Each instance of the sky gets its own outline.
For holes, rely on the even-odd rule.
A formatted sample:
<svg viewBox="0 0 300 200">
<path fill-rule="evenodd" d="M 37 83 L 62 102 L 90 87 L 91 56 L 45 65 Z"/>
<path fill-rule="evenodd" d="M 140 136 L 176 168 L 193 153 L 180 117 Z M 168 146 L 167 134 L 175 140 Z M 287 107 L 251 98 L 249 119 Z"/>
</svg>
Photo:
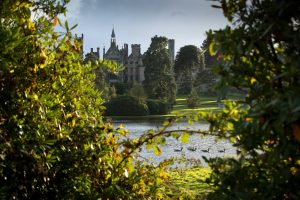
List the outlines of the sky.
<svg viewBox="0 0 300 200">
<path fill-rule="evenodd" d="M 114 28 L 116 36 L 116 40 L 120 49 L 126 42 L 129 46 L 129 54 L 131 51 L 130 44 L 141 44 L 141 50 L 143 54 L 149 47 L 151 42 L 151 38 L 156 35 L 160 36 L 164 36 L 170 39 L 175 39 L 175 52 L 185 45 L 193 45 L 200 47 L 203 41 L 206 37 L 205 32 L 210 29 L 216 30 L 226 26 L 227 22 L 220 9 L 210 7 L 215 2 L 204 0 L 72 0 L 68 7 L 68 12 L 67 17 L 70 24 L 79 24 L 73 32 L 79 34 L 84 34 L 84 54 L 90 52 L 90 47 L 95 49 L 100 46 L 102 58 L 102 47 L 109 48 L 112 29 Z"/>
</svg>

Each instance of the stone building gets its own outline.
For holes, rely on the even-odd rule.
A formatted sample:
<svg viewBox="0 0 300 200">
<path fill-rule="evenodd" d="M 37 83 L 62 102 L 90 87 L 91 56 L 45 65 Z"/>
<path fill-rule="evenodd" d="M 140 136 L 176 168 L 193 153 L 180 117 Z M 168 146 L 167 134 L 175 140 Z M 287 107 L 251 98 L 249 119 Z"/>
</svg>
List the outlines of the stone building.
<svg viewBox="0 0 300 200">
<path fill-rule="evenodd" d="M 143 65 L 143 57 L 141 53 L 141 45 L 139 44 L 132 44 L 131 46 L 132 52 L 129 56 L 128 58 L 128 62 L 126 65 L 125 71 L 124 74 L 124 81 L 132 82 L 133 81 L 137 82 L 141 82 L 145 79 L 144 74 L 145 67 Z"/>
<path fill-rule="evenodd" d="M 173 39 L 169 39 L 168 42 L 168 52 L 170 57 L 172 69 L 173 69 L 174 65 L 175 55 L 175 40 Z"/>
<path fill-rule="evenodd" d="M 128 56 L 128 44 L 124 44 L 123 48 L 121 50 L 116 43 L 116 36 L 114 30 L 113 28 L 111 36 L 111 41 L 109 49 L 106 52 L 104 47 L 103 49 L 103 59 L 106 60 L 110 60 L 115 61 L 119 64 L 124 66 L 127 64 Z M 109 74 L 108 80 L 111 82 L 123 82 L 124 80 L 124 72 L 120 72 L 120 73 L 118 76 L 114 74 Z"/>
<path fill-rule="evenodd" d="M 82 57 L 82 59 L 84 54 L 83 50 L 83 46 L 84 34 L 81 34 L 81 36 L 78 36 L 76 33 L 75 35 L 75 39 L 80 45 L 80 52 Z"/>
<path fill-rule="evenodd" d="M 120 72 L 119 76 L 110 75 L 109 79 L 111 83 L 112 82 L 120 81 L 123 82 L 142 82 L 144 79 L 144 74 L 143 57 L 141 53 L 141 51 L 140 44 L 131 44 L 132 52 L 128 57 L 128 44 L 124 44 L 124 45 L 121 50 L 116 43 L 116 36 L 113 28 L 112 32 L 111 37 L 111 43 L 109 48 L 106 52 L 104 47 L 103 52 L 103 59 L 115 61 L 121 65 L 125 66 L 125 67 L 124 71 Z"/>
<path fill-rule="evenodd" d="M 100 58 L 100 49 L 101 48 L 97 47 L 97 51 L 94 51 L 92 47 L 91 50 L 91 51 L 85 55 L 85 61 L 89 61 L 88 60 L 92 61 L 99 60 Z"/>
<path fill-rule="evenodd" d="M 145 69 L 143 62 L 143 56 L 141 52 L 141 44 L 131 44 L 131 53 L 129 56 L 128 49 L 128 44 L 125 43 L 120 50 L 116 42 L 116 37 L 114 29 L 113 29 L 111 34 L 110 48 L 106 51 L 105 46 L 103 49 L 103 60 L 110 60 L 115 61 L 126 68 L 118 74 L 120 75 L 110 74 L 109 73 L 108 78 L 109 82 L 137 82 L 142 83 L 145 79 L 144 73 Z M 170 57 L 173 68 L 175 53 L 175 40 L 171 38 L 168 42 L 168 50 Z M 99 59 L 100 56 L 99 47 L 95 53 L 92 47 L 90 52 L 86 54 L 86 58 L 92 59 L 95 58 Z"/>
</svg>

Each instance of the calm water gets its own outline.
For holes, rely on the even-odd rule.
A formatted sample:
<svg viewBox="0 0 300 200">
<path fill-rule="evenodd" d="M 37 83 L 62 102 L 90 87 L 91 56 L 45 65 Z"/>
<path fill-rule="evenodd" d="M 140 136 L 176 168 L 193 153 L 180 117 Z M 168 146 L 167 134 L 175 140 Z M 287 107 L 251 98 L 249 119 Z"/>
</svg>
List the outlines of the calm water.
<svg viewBox="0 0 300 200">
<path fill-rule="evenodd" d="M 182 144 L 180 139 L 176 140 L 175 138 L 171 137 L 166 138 L 166 145 L 162 147 L 162 153 L 160 156 L 156 156 L 153 152 L 153 150 L 147 150 L 144 146 L 140 154 L 143 158 L 148 161 L 157 163 L 171 157 L 180 158 L 185 157 L 188 161 L 187 163 L 193 164 L 201 162 L 201 164 L 205 166 L 207 165 L 203 160 L 202 156 L 206 156 L 207 158 L 216 157 L 232 156 L 236 156 L 236 148 L 231 145 L 228 141 L 222 140 L 216 141 L 214 136 L 209 136 L 191 135 L 187 144 Z M 124 120 L 122 121 L 115 121 L 114 123 L 117 127 L 119 124 L 123 124 L 125 129 L 129 130 L 129 138 L 137 138 L 150 129 L 156 130 L 161 127 L 162 121 L 136 121 Z M 186 122 L 182 122 L 172 125 L 168 130 L 182 129 L 188 126 L 191 130 L 207 130 L 209 126 L 203 122 L 199 122 L 189 126 Z M 201 150 L 208 150 L 209 147 L 209 152 L 204 152 Z M 195 152 L 188 149 L 195 148 Z M 181 149 L 182 146 L 182 151 L 176 151 L 176 149 Z M 225 148 L 225 152 L 218 152 L 220 151 L 224 151 Z"/>
</svg>

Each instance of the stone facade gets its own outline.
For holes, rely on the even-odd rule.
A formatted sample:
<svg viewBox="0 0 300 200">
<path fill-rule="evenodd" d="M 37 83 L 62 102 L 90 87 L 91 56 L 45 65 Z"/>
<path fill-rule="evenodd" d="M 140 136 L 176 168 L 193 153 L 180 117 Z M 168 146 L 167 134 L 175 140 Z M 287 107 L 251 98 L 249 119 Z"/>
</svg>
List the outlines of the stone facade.
<svg viewBox="0 0 300 200">
<path fill-rule="evenodd" d="M 93 48 L 92 47 L 90 53 L 86 54 L 85 58 L 86 57 L 88 59 L 100 59 L 100 49 L 98 46 L 97 51 L 94 52 Z"/>
<path fill-rule="evenodd" d="M 111 82 L 115 82 L 119 81 L 124 82 L 142 82 L 144 79 L 144 75 L 143 56 L 142 56 L 140 48 L 140 44 L 135 44 L 131 45 L 132 51 L 132 52 L 128 57 L 128 44 L 124 44 L 123 48 L 121 49 L 117 46 L 116 41 L 116 36 L 113 28 L 111 36 L 111 43 L 109 48 L 106 52 L 104 47 L 103 52 L 103 59 L 116 61 L 119 64 L 125 66 L 125 68 L 118 76 L 112 75 L 110 75 L 109 80 Z"/>
<path fill-rule="evenodd" d="M 172 69 L 173 69 L 174 65 L 175 55 L 175 40 L 173 39 L 169 39 L 168 42 L 168 52 L 170 57 Z"/>
<path fill-rule="evenodd" d="M 81 34 L 81 36 L 78 36 L 76 33 L 75 36 L 75 40 L 77 40 L 80 45 L 80 52 L 83 59 L 83 54 L 84 54 L 83 50 L 83 46 L 84 34 Z"/>
<path fill-rule="evenodd" d="M 141 44 L 132 44 L 131 47 L 132 52 L 128 56 L 128 44 L 125 43 L 120 50 L 116 42 L 116 36 L 113 28 L 111 35 L 111 40 L 109 49 L 107 51 L 103 47 L 103 60 L 110 60 L 115 61 L 126 68 L 117 76 L 114 74 L 109 74 L 108 77 L 109 82 L 137 82 L 142 83 L 145 79 L 144 73 L 145 69 L 143 62 L 143 56 L 141 53 Z M 173 68 L 175 53 L 175 40 L 171 38 L 168 42 L 168 50 Z M 98 47 L 96 52 L 93 51 L 93 48 L 91 48 L 91 52 L 85 55 L 90 56 L 100 58 L 100 53 Z"/>
<path fill-rule="evenodd" d="M 134 81 L 137 82 L 141 82 L 145 79 L 144 74 L 144 69 L 145 69 L 143 65 L 143 57 L 141 53 L 141 45 L 139 44 L 131 44 L 132 52 L 129 56 L 128 58 L 128 62 L 126 65 L 126 67 L 124 75 L 124 81 L 128 81 L 130 82 Z"/>
</svg>

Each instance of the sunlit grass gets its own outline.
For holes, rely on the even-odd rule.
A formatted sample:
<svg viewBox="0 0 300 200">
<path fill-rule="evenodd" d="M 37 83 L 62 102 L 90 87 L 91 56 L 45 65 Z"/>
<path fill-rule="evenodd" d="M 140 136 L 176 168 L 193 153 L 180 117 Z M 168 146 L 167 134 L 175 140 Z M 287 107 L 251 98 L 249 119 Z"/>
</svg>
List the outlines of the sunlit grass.
<svg viewBox="0 0 300 200">
<path fill-rule="evenodd" d="M 203 96 L 199 97 L 199 106 L 195 108 L 188 108 L 187 103 L 187 96 L 179 96 L 176 98 L 176 102 L 172 109 L 170 113 L 165 115 L 158 115 L 138 116 L 113 116 L 114 119 L 118 119 L 139 120 L 163 120 L 169 117 L 172 117 L 180 115 L 189 115 L 196 114 L 199 112 L 217 112 L 221 110 L 222 109 L 218 102 L 217 101 L 217 97 Z"/>
<path fill-rule="evenodd" d="M 193 167 L 195 168 L 182 169 L 178 169 L 170 171 L 168 175 L 169 175 L 169 182 L 167 188 L 167 195 L 172 199 L 205 199 L 206 194 L 210 192 L 211 190 L 211 186 L 206 183 L 205 180 L 209 177 L 211 173 L 211 169 L 210 168 L 198 167 Z"/>
<path fill-rule="evenodd" d="M 169 116 L 180 115 L 197 114 L 195 113 L 202 112 L 216 112 L 220 110 L 220 108 L 217 101 L 216 102 L 216 97 L 200 97 L 199 100 L 199 106 L 195 108 L 188 108 L 186 98 L 188 97 L 181 96 L 176 99 L 176 103 L 173 107 L 172 111 L 170 112 Z"/>
</svg>

